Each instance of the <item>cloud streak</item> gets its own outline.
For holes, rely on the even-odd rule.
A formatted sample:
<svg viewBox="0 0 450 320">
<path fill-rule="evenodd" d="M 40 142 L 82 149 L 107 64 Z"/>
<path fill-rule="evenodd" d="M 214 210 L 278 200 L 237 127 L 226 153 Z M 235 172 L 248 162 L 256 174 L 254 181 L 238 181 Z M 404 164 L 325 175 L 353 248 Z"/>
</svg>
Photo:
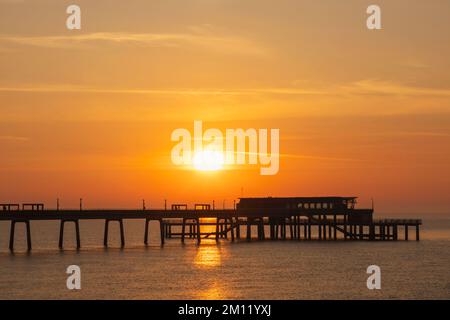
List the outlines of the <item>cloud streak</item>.
<svg viewBox="0 0 450 320">
<path fill-rule="evenodd" d="M 421 87 L 413 86 L 395 82 L 383 81 L 368 79 L 355 82 L 348 85 L 341 86 L 340 90 L 348 94 L 361 95 L 388 95 L 411 96 L 437 96 L 450 97 L 450 89 L 439 89 L 435 88 Z"/>
<path fill-rule="evenodd" d="M 193 46 L 228 54 L 257 55 L 264 55 L 267 51 L 259 45 L 250 40 L 241 37 L 226 35 L 216 35 L 208 30 L 202 30 L 190 33 L 137 33 L 115 32 L 100 32 L 72 35 L 38 36 L 22 36 L 0 35 L 0 42 L 10 43 L 10 44 L 57 49 L 68 49 L 107 45 L 131 45 L 143 47 L 159 47 L 176 48 L 186 46 Z"/>
<path fill-rule="evenodd" d="M 0 136 L 0 141 L 11 141 L 24 142 L 29 141 L 29 138 L 27 137 L 18 136 L 6 135 L 2 135 L 4 136 Z"/>
<path fill-rule="evenodd" d="M 238 89 L 216 88 L 192 88 L 156 89 L 134 88 L 101 88 L 73 85 L 40 85 L 30 86 L 0 87 L 0 92 L 25 92 L 46 93 L 50 92 L 69 93 L 89 93 L 122 94 L 175 95 L 215 95 L 219 96 L 259 95 L 268 95 L 321 96 L 332 95 L 336 96 L 343 95 L 376 95 L 374 96 L 394 95 L 415 97 L 420 96 L 450 97 L 450 89 L 441 89 L 411 86 L 393 82 L 387 82 L 368 80 L 364 80 L 343 85 L 335 85 L 327 87 L 315 88 L 277 87 L 269 87 Z"/>
</svg>

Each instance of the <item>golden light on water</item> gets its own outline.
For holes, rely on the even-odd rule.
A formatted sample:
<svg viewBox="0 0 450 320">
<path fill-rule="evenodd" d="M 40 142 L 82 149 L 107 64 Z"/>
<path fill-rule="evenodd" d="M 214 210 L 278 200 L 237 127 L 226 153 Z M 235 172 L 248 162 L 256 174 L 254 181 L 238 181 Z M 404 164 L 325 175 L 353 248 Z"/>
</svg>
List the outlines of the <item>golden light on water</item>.
<svg viewBox="0 0 450 320">
<path fill-rule="evenodd" d="M 206 244 L 202 244 L 198 249 L 197 254 L 194 261 L 194 265 L 198 268 L 204 269 L 205 268 L 212 268 L 221 266 L 221 253 L 214 239 L 214 243 Z"/>
<path fill-rule="evenodd" d="M 225 293 L 226 291 L 224 287 L 220 284 L 221 283 L 216 281 L 205 291 L 201 291 L 198 295 L 198 299 L 207 299 L 212 300 L 225 299 L 226 297 Z"/>
<path fill-rule="evenodd" d="M 210 225 L 201 225 L 201 233 L 211 233 L 211 236 L 208 238 L 202 238 L 202 245 L 197 248 L 197 253 L 194 260 L 194 264 L 197 268 L 206 269 L 211 268 L 220 267 L 222 263 L 222 258 L 226 257 L 227 253 L 226 248 L 218 247 L 215 238 L 215 234 L 216 227 L 215 225 L 216 219 L 212 218 L 205 218 L 200 220 L 203 222 L 213 223 Z"/>
</svg>

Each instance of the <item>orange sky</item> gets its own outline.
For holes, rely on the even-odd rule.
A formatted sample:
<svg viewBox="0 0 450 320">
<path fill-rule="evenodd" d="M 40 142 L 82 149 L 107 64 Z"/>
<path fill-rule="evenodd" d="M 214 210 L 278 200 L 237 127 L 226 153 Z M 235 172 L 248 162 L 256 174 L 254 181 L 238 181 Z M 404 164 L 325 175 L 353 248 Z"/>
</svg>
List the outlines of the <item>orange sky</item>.
<svg viewBox="0 0 450 320">
<path fill-rule="evenodd" d="M 82 30 L 67 31 L 65 9 L 73 1 L 39 0 L 0 0 L 0 202 L 42 201 L 52 207 L 59 196 L 62 206 L 75 207 L 82 196 L 87 207 L 138 207 L 144 197 L 149 206 L 162 207 L 166 197 L 170 203 L 216 202 L 216 207 L 229 206 L 243 192 L 244 196 L 356 195 L 360 197 L 361 205 L 369 205 L 373 196 L 378 212 L 401 213 L 450 214 L 450 25 L 448 1 L 376 1 L 382 8 L 382 30 L 370 31 L 365 27 L 366 9 L 373 1 L 228 0 L 76 1 L 82 11 Z M 171 147 L 170 134 L 176 128 L 192 128 L 194 120 L 202 120 L 206 128 L 280 128 L 281 157 L 279 174 L 272 176 L 260 176 L 258 166 L 241 166 L 215 172 L 202 172 L 175 167 L 170 160 Z"/>
</svg>

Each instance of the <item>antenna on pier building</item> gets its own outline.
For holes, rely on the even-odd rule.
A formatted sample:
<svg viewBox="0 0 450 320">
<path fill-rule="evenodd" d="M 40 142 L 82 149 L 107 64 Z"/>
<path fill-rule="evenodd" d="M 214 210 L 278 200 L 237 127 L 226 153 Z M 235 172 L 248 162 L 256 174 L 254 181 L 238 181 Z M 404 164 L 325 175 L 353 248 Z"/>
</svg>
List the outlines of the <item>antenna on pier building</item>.
<svg viewBox="0 0 450 320">
<path fill-rule="evenodd" d="M 57 207 L 57 211 L 59 211 L 59 198 L 57 198 L 56 201 Z"/>
<path fill-rule="evenodd" d="M 166 211 L 167 209 L 167 201 L 165 198 L 164 203 L 164 207 Z"/>
<path fill-rule="evenodd" d="M 83 200 L 84 199 L 80 198 L 80 211 L 82 211 L 82 206 Z"/>
<path fill-rule="evenodd" d="M 215 210 L 215 200 L 213 200 L 213 210 Z"/>
<path fill-rule="evenodd" d="M 371 198 L 372 206 L 372 210 L 374 210 L 374 200 L 375 199 Z"/>
<path fill-rule="evenodd" d="M 142 202 L 143 210 L 146 210 L 145 199 L 143 199 Z"/>
</svg>

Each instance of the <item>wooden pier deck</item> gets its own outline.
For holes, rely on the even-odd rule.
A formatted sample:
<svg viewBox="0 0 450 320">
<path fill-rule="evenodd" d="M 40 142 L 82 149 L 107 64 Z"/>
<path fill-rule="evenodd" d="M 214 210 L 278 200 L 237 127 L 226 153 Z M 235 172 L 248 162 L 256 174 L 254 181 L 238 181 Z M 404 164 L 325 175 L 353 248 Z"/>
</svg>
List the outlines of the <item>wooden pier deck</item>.
<svg viewBox="0 0 450 320">
<path fill-rule="evenodd" d="M 81 208 L 69 210 L 55 209 L 44 209 L 44 204 L 25 204 L 21 207 L 17 204 L 0 204 L 0 221 L 10 221 L 10 233 L 9 250 L 14 251 L 15 225 L 23 222 L 26 226 L 27 248 L 31 251 L 31 222 L 41 220 L 55 220 L 60 221 L 59 247 L 63 249 L 64 230 L 66 222 L 75 223 L 76 247 L 81 248 L 80 220 L 104 220 L 104 246 L 108 246 L 109 224 L 114 221 L 119 223 L 120 229 L 121 246 L 125 247 L 125 233 L 123 220 L 143 220 L 145 224 L 144 243 L 148 245 L 149 221 L 159 221 L 159 233 L 161 245 L 168 239 L 195 239 L 198 244 L 203 238 L 228 239 L 232 241 L 243 239 L 249 241 L 254 239 L 253 234 L 259 240 L 320 240 L 387 241 L 410 240 L 409 231 L 413 227 L 416 241 L 420 240 L 420 230 L 421 220 L 413 219 L 372 219 L 373 209 L 354 209 L 354 197 L 322 197 L 320 198 L 245 198 L 233 209 L 213 209 L 207 204 L 195 205 L 194 209 L 188 209 L 186 205 L 172 205 L 171 209 L 150 209 L 143 208 L 139 210 L 109 209 L 94 210 Z"/>
</svg>

